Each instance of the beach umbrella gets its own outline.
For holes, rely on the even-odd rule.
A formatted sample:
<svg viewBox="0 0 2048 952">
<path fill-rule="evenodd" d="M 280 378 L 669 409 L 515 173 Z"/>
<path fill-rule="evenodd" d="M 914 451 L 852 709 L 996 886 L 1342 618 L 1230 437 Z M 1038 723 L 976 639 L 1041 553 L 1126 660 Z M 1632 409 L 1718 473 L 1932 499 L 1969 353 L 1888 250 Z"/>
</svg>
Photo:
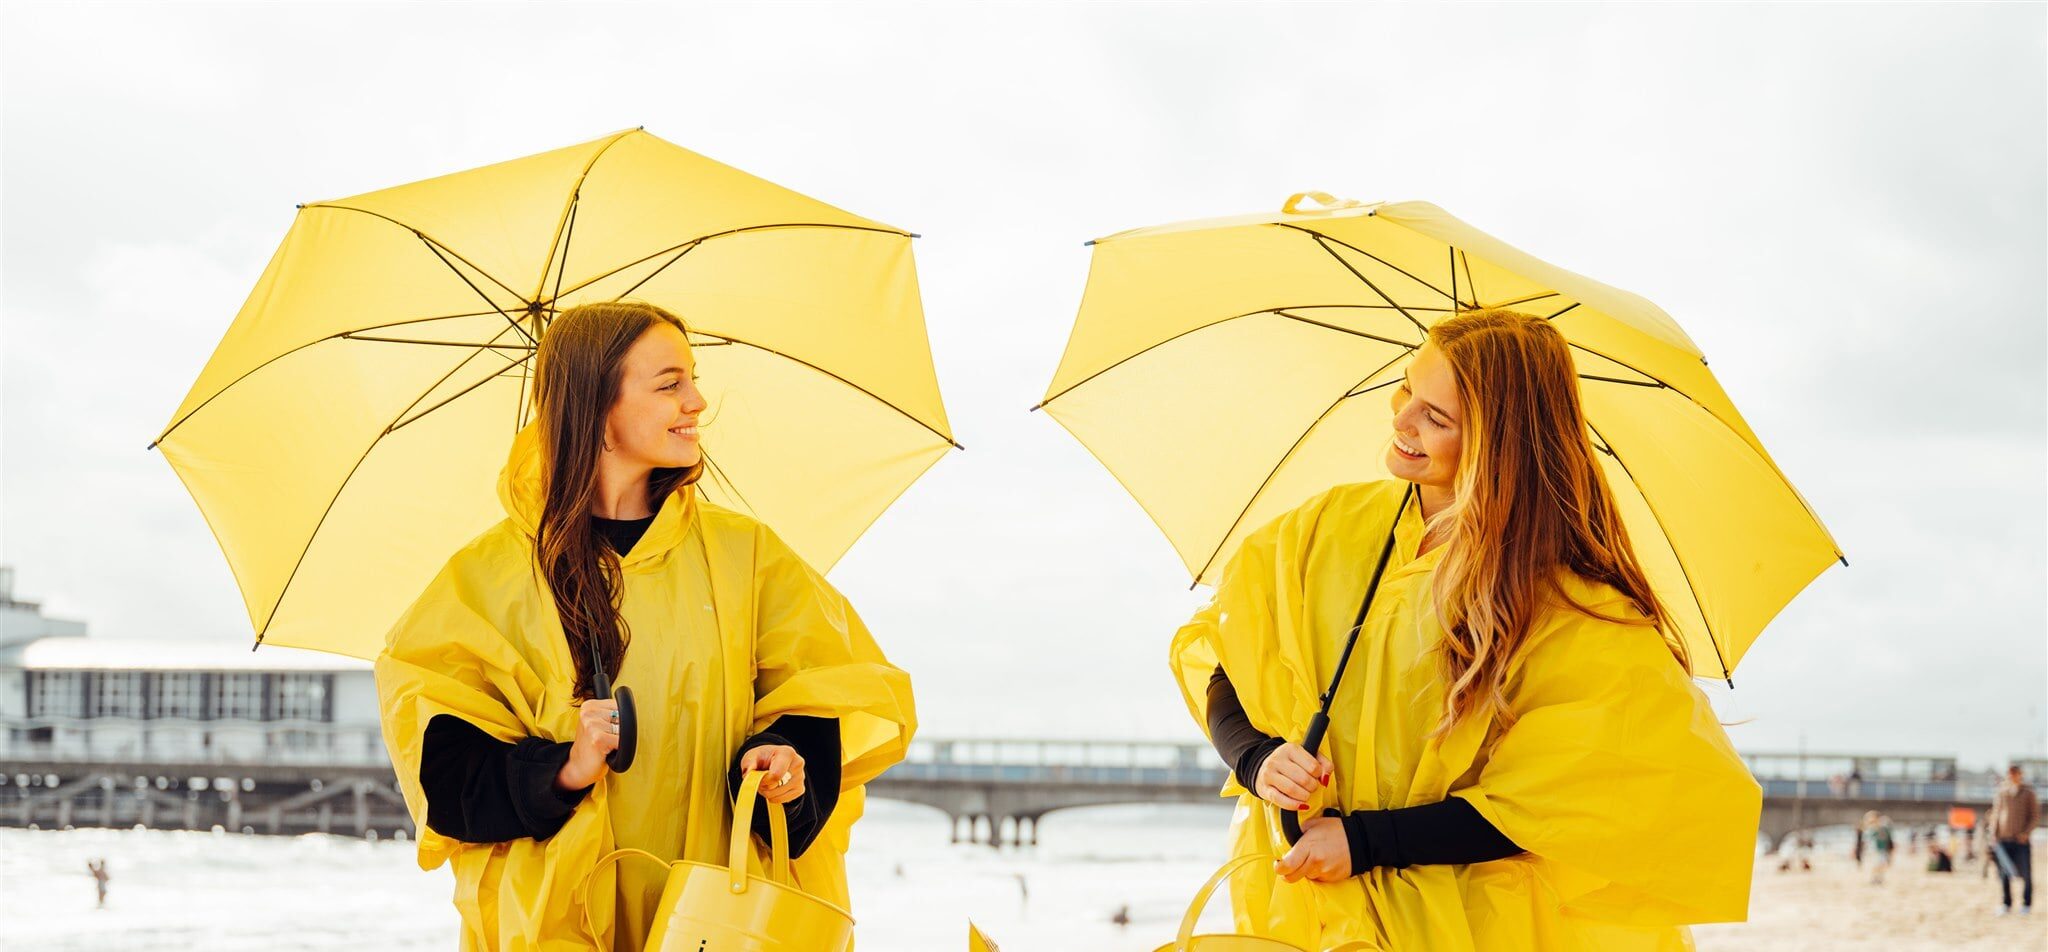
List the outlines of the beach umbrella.
<svg viewBox="0 0 2048 952">
<path fill-rule="evenodd" d="M 763 520 L 822 572 L 953 442 L 930 356 L 908 232 L 843 211 L 633 129 L 570 147 L 348 198 L 304 204 L 266 270 L 152 448 L 159 449 L 200 507 L 236 576 L 257 641 L 374 658 L 390 625 L 457 548 L 504 517 L 494 488 L 515 434 L 529 421 L 534 348 L 557 312 L 582 303 L 631 299 L 662 305 L 689 324 L 710 409 L 703 437 L 706 498 Z"/>
<path fill-rule="evenodd" d="M 1060 363 L 1040 405 L 1105 465 L 1165 533 L 1197 583 L 1212 583 L 1244 535 L 1332 485 L 1388 478 L 1383 459 L 1392 431 L 1387 389 L 1396 386 L 1431 325 L 1460 311 L 1501 307 L 1548 318 L 1570 342 L 1594 446 L 1640 560 L 1693 659 L 1693 674 L 1727 679 L 1770 618 L 1841 553 L 1819 519 L 1786 479 L 1710 371 L 1698 347 L 1666 313 L 1640 297 L 1545 263 L 1423 202 L 1363 204 L 1306 192 L 1288 199 L 1281 211 L 1142 228 L 1095 240 L 1083 302 Z"/>
</svg>

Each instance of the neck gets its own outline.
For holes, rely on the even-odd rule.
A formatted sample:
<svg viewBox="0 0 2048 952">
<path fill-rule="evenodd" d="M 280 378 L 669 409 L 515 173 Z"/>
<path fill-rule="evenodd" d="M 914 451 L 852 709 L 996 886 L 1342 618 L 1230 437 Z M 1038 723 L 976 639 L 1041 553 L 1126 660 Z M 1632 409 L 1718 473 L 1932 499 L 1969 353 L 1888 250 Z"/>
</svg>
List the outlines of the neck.
<svg viewBox="0 0 2048 952">
<path fill-rule="evenodd" d="M 611 454 L 600 457 L 597 475 L 597 494 L 591 514 L 603 518 L 619 520 L 644 518 L 651 514 L 648 504 L 648 483 L 652 468 L 615 459 Z"/>
<path fill-rule="evenodd" d="M 1434 517 L 1449 505 L 1453 497 L 1453 491 L 1448 487 L 1425 484 L 1416 484 L 1419 491 L 1418 495 L 1421 514 L 1425 521 Z M 1417 550 L 1417 556 L 1425 554 L 1436 548 L 1442 541 L 1441 535 L 1434 533 L 1426 533 Z"/>
</svg>

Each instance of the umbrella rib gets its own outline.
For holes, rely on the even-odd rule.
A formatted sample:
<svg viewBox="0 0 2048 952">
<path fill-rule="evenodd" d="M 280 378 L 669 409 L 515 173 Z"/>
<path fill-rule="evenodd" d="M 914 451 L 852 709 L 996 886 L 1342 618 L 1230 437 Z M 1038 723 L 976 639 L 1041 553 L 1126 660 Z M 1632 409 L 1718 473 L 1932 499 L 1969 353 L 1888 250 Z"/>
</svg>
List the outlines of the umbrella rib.
<svg viewBox="0 0 2048 952">
<path fill-rule="evenodd" d="M 297 345 L 266 360 L 237 377 L 183 416 L 172 422 L 146 449 L 153 449 L 184 423 L 226 392 L 271 364 L 304 349 L 326 341 L 349 338 L 356 331 L 343 331 Z M 491 311 L 437 316 L 368 326 L 359 330 L 371 330 L 444 320 L 486 316 L 503 312 Z"/>
<path fill-rule="evenodd" d="M 468 358 L 446 374 L 431 387 L 413 400 L 401 413 L 401 418 L 387 426 L 386 435 L 420 420 L 489 382 L 502 378 L 506 370 L 525 365 L 534 354 L 528 353 L 485 377 L 446 398 L 410 417 L 403 417 L 404 412 L 408 412 L 437 387 L 468 362 Z M 487 348 L 479 348 L 478 353 L 482 353 Z M 471 354 L 471 359 L 478 354 Z"/>
<path fill-rule="evenodd" d="M 1577 308 L 1580 306 L 1580 302 L 1574 302 L 1564 308 L 1549 315 L 1544 318 L 1545 321 L 1552 321 Z M 1535 300 L 1541 297 L 1554 296 L 1554 291 L 1552 295 L 1544 295 L 1537 298 L 1529 298 L 1524 301 L 1512 302 L 1508 304 L 1499 305 L 1503 307 L 1512 306 L 1517 303 L 1524 303 L 1528 300 Z"/>
<path fill-rule="evenodd" d="M 580 202 L 580 191 L 598 160 L 602 158 L 611 147 L 633 133 L 645 131 L 643 126 L 616 134 L 595 152 L 578 175 L 565 209 L 551 237 L 547 260 L 549 268 L 553 267 L 557 251 L 561 251 L 562 267 L 557 273 L 555 299 L 559 298 L 561 274 L 566 268 L 568 244 L 572 237 L 576 209 Z M 538 301 L 547 284 L 547 272 L 545 268 L 532 298 Z"/>
<path fill-rule="evenodd" d="M 840 382 L 864 394 L 922 427 L 956 449 L 965 448 L 950 436 L 864 387 L 833 372 L 803 359 L 763 345 L 732 336 L 700 330 L 696 333 L 732 344 L 744 345 L 794 362 Z"/>
<path fill-rule="evenodd" d="M 416 230 L 415 235 L 419 237 L 444 265 L 483 299 L 487 305 L 497 307 L 496 302 L 492 301 L 486 293 L 473 282 L 444 255 L 438 246 Z M 538 343 L 535 339 L 519 326 L 516 318 L 506 310 L 499 308 L 498 312 L 512 329 L 516 330 L 531 343 Z"/>
<path fill-rule="evenodd" d="M 1462 308 L 1463 304 L 1458 297 L 1457 250 L 1454 246 L 1447 245 L 1447 251 L 1449 258 L 1449 271 L 1451 279 L 1451 296 L 1455 307 Z M 1475 306 L 1477 298 L 1475 294 L 1474 298 Z"/>
<path fill-rule="evenodd" d="M 1464 266 L 1467 290 L 1476 309 L 1479 305 L 1480 296 L 1470 269 L 1469 257 L 1464 250 L 1460 249 L 1456 253 L 1459 261 Z M 1453 271 L 1455 277 L 1455 265 Z"/>
<path fill-rule="evenodd" d="M 380 213 L 352 206 L 327 203 L 309 203 L 303 208 L 325 208 L 357 212 L 381 219 L 410 232 L 431 246 L 444 250 L 511 295 L 516 300 L 525 301 L 518 293 L 443 243 L 425 234 L 421 230 Z M 485 295 L 486 302 L 497 306 Z"/>
<path fill-rule="evenodd" d="M 1700 412 L 1730 432 L 1736 432 L 1735 427 L 1724 420 L 1710 407 L 1705 403 L 1701 403 L 1691 395 L 1667 382 L 1639 366 L 1635 366 L 1626 360 L 1621 360 L 1615 356 L 1609 356 L 1591 348 L 1567 338 L 1564 343 L 1577 348 L 1604 360 L 1613 360 L 1617 364 L 1621 364 L 1632 371 L 1657 382 L 1657 386 L 1677 394 L 1680 397 L 1686 397 L 1686 401 L 1700 408 Z M 1792 497 L 1797 500 L 1802 510 L 1806 510 L 1806 516 L 1821 525 L 1821 514 L 1818 512 L 1812 512 L 1812 506 L 1808 506 L 1803 496 L 1798 493 L 1798 489 L 1792 489 L 1792 482 L 1785 477 L 1783 469 L 1778 469 L 1778 461 L 1774 461 L 1764 449 L 1763 451 L 1763 446 L 1758 446 L 1745 438 L 1742 443 L 1755 451 L 1765 467 L 1772 467 L 1772 475 L 1777 475 L 1779 483 L 1784 483 L 1784 487 L 1792 490 Z M 1847 559 L 1841 555 L 1841 550 L 1838 546 L 1835 550 L 1835 556 L 1838 559 L 1843 559 L 1843 563 L 1847 563 Z M 1565 313 L 1565 311 L 1571 311 L 1571 307 L 1579 307 L 1579 305 L 1572 305 L 1563 311 L 1559 311 L 1559 313 Z M 1614 383 L 1634 383 L 1634 381 L 1614 381 Z M 1827 533 L 1827 527 L 1824 523 L 1820 530 Z M 1833 534 L 1829 534 L 1829 543 L 1833 544 Z M 1602 379 L 1602 377 L 1593 377 L 1593 379 Z"/>
<path fill-rule="evenodd" d="M 1272 315 L 1354 336 L 1375 340 L 1411 349 L 1419 345 L 1411 344 L 1287 313 L 1291 310 L 1330 307 L 1380 307 L 1376 305 L 1285 305 L 1228 316 L 1184 330 L 1147 346 L 1124 357 L 1044 399 L 1029 409 L 1035 411 L 1131 361 L 1181 338 L 1236 320 L 1263 315 Z"/>
<path fill-rule="evenodd" d="M 694 238 L 656 251 L 606 272 L 595 276 L 569 289 L 568 293 L 572 294 L 642 263 L 669 253 L 718 238 L 756 231 L 792 229 L 818 228 L 870 232 L 909 238 L 916 236 L 906 232 L 885 228 L 837 223 L 805 222 L 788 222 L 745 226 Z"/>
<path fill-rule="evenodd" d="M 1227 541 L 1291 457 L 1325 419 L 1347 400 L 1376 388 L 1359 389 L 1372 379 L 1412 353 L 1416 348 L 1410 347 L 1373 370 L 1328 405 L 1281 456 L 1226 530 L 1199 571 L 1195 575 L 1195 585 L 1209 571 Z"/>
<path fill-rule="evenodd" d="M 560 265 L 556 273 L 554 292 L 548 299 L 551 304 L 560 298 L 562 277 L 566 272 L 569 250 L 573 241 L 573 232 L 577 211 L 580 206 L 580 189 L 578 197 L 572 201 L 567 231 L 562 240 Z M 554 257 L 551 251 L 550 258 L 551 265 Z M 545 275 L 543 275 L 543 286 L 545 282 Z M 540 298 L 537 290 L 536 299 Z"/>
<path fill-rule="evenodd" d="M 615 302 L 621 300 L 686 256 L 701 245 L 696 242 L 692 242 L 683 246 L 674 257 L 614 297 Z"/>
<path fill-rule="evenodd" d="M 1359 271 L 1330 247 L 1329 243 L 1319 233 L 1308 232 L 1316 241 L 1319 246 L 1350 273 L 1399 312 L 1426 335 L 1428 328 Z M 1455 297 L 1451 297 L 1454 307 L 1458 303 Z"/>
<path fill-rule="evenodd" d="M 1664 536 L 1698 610 L 1724 679 L 1730 688 L 1734 687 L 1724 653 L 1713 630 L 1713 626 L 1683 558 L 1648 493 L 1642 492 L 1643 501 Z M 1587 426 L 1605 447 L 1608 454 L 1641 491 L 1640 485 L 1624 460 L 1608 439 L 1588 419 Z"/>
<path fill-rule="evenodd" d="M 308 536 L 307 541 L 256 636 L 256 646 L 260 647 L 267 635 L 268 626 L 272 623 L 296 576 L 325 522 L 356 472 L 383 439 L 398 428 L 400 420 L 429 393 L 452 376 L 485 349 L 480 348 L 459 362 L 425 391 L 408 403 L 372 441 L 342 480 Z M 423 417 L 448 401 L 443 402 L 412 418 L 408 423 Z M 477 384 L 465 389 L 462 393 L 466 393 L 482 383 L 497 378 L 495 373 Z"/>
<path fill-rule="evenodd" d="M 439 346 L 532 351 L 535 345 L 525 344 L 507 344 L 487 343 L 481 344 L 459 341 L 441 341 L 369 336 L 346 332 L 340 335 L 338 339 L 360 341 L 396 343 L 430 346 Z"/>
<path fill-rule="evenodd" d="M 1430 282 L 1363 249 L 1323 233 L 1292 224 L 1275 222 L 1277 226 L 1299 231 L 1326 242 L 1334 243 L 1371 259 L 1375 262 L 1420 284 L 1439 295 L 1450 299 L 1456 305 L 1456 298 Z"/>
</svg>

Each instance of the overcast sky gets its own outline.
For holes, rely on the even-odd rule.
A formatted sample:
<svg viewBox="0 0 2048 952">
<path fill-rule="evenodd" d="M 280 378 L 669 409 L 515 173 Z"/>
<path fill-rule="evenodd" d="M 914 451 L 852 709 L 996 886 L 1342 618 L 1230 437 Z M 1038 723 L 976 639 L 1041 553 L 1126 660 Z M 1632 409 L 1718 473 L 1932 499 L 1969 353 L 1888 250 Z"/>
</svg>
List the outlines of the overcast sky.
<svg viewBox="0 0 2048 952">
<path fill-rule="evenodd" d="M 1708 689 L 1742 748 L 1954 753 L 1981 764 L 2048 744 L 2048 409 L 2043 4 L 1270 6 L 694 6 L 9 4 L 0 21 L 0 559 L 17 567 L 17 592 L 108 637 L 249 639 L 248 621 L 221 553 L 168 464 L 143 447 L 163 428 L 304 201 L 342 196 L 584 141 L 632 125 L 846 209 L 912 230 L 940 381 L 961 443 L 874 527 L 832 574 L 914 680 L 925 735 L 1198 738 L 1165 671 L 1165 641 L 1198 600 L 1165 540 L 1104 470 L 1048 418 L 1024 411 L 1044 392 L 1079 301 L 1090 238 L 1133 226 L 1274 208 L 1291 192 L 1316 189 L 1363 200 L 1426 200 L 1535 255 L 1655 300 L 1688 329 L 1754 428 L 1848 553 L 1776 619 L 1727 687 Z"/>
</svg>

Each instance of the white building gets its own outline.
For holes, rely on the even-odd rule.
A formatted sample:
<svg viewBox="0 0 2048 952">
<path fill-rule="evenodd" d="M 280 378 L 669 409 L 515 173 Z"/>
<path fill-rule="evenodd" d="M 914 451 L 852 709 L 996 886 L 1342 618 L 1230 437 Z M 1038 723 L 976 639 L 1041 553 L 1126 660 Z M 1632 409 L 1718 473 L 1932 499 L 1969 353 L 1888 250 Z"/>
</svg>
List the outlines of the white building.
<svg viewBox="0 0 2048 952">
<path fill-rule="evenodd" d="M 375 690 L 368 662 L 294 648 L 264 647 L 254 651 L 233 641 L 127 640 L 86 637 L 84 623 L 44 617 L 38 603 L 20 600 L 13 593 L 13 568 L 0 566 L 0 762 L 63 761 L 186 764 L 379 764 L 389 762 L 379 732 Z"/>
</svg>

